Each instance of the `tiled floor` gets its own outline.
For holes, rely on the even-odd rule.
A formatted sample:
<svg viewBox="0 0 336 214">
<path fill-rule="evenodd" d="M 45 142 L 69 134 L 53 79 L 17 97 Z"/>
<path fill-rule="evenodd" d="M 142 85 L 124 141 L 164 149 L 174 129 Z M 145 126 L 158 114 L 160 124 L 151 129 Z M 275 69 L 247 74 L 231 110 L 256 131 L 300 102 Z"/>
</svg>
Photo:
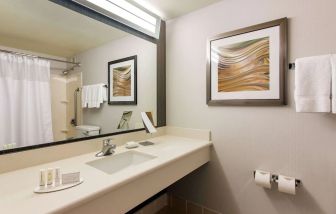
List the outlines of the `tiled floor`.
<svg viewBox="0 0 336 214">
<path fill-rule="evenodd" d="M 135 213 L 136 214 L 220 214 L 220 213 L 207 208 L 201 205 L 175 196 L 171 194 L 165 194 L 160 197 L 153 202 L 147 205 L 140 210 Z M 165 207 L 163 209 L 159 210 L 159 209 L 163 207 Z"/>
<path fill-rule="evenodd" d="M 190 209 L 190 208 L 185 211 L 173 209 L 174 208 L 165 207 L 155 214 L 219 214 L 219 213 L 211 211 L 211 210 L 205 208 L 201 209 Z"/>
<path fill-rule="evenodd" d="M 158 212 L 155 214 L 174 214 L 174 212 L 170 209 L 167 207 L 166 207 L 162 209 Z"/>
<path fill-rule="evenodd" d="M 187 213 L 183 212 L 176 210 L 173 209 L 168 207 L 165 207 L 165 208 L 156 213 L 157 214 L 185 214 Z"/>
</svg>

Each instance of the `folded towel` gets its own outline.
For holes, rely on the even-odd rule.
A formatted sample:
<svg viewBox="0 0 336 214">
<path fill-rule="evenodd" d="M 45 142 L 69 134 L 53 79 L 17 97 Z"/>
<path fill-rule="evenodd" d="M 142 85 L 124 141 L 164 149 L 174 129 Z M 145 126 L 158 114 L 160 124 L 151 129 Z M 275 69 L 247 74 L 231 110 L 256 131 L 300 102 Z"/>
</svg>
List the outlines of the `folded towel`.
<svg viewBox="0 0 336 214">
<path fill-rule="evenodd" d="M 99 100 L 101 103 L 107 101 L 107 89 L 105 84 L 97 84 L 96 87 L 98 87 L 99 93 L 99 99 L 101 100 Z"/>
<path fill-rule="evenodd" d="M 94 85 L 91 85 L 83 86 L 82 91 L 82 108 L 99 108 L 101 104 L 105 101 L 107 101 L 107 89 L 105 86 L 105 84 L 98 84 Z"/>
<path fill-rule="evenodd" d="M 296 67 L 295 76 L 295 94 L 294 94 L 297 112 L 331 112 L 331 101 L 330 97 L 331 93 L 331 55 L 322 55 L 324 56 L 319 56 L 297 59 L 295 63 Z"/>
<path fill-rule="evenodd" d="M 335 54 L 331 56 L 331 60 L 332 74 L 331 73 L 332 77 L 332 87 L 331 91 L 332 97 L 332 113 L 336 113 L 336 56 Z"/>
<path fill-rule="evenodd" d="M 82 108 L 86 108 L 88 104 L 88 86 L 83 86 L 82 89 L 82 94 L 81 98 L 82 104 Z"/>
</svg>

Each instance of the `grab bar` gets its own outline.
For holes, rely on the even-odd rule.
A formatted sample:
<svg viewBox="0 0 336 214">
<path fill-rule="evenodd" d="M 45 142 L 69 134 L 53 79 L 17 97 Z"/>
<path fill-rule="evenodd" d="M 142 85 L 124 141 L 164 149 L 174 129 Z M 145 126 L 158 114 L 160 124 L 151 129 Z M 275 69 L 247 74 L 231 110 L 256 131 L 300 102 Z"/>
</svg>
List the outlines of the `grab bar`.
<svg viewBox="0 0 336 214">
<path fill-rule="evenodd" d="M 76 126 L 78 125 L 78 120 L 77 111 L 78 93 L 80 92 L 80 88 L 77 88 L 74 92 L 74 117 L 71 121 L 71 123 L 70 121 L 71 125 Z"/>
</svg>

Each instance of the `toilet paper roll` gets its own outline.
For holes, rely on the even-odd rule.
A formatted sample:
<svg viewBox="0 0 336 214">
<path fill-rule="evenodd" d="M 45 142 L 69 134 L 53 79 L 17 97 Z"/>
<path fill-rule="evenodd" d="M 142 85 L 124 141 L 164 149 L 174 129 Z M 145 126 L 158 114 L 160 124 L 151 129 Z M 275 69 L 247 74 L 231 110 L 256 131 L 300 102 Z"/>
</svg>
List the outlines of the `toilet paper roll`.
<svg viewBox="0 0 336 214">
<path fill-rule="evenodd" d="M 256 170 L 255 173 L 255 183 L 259 186 L 266 188 L 271 189 L 271 176 L 270 172 L 268 172 L 260 170 Z"/>
<path fill-rule="evenodd" d="M 279 175 L 278 180 L 278 190 L 281 192 L 290 194 L 295 195 L 296 193 L 295 178 L 291 177 L 283 176 L 284 175 Z"/>
</svg>

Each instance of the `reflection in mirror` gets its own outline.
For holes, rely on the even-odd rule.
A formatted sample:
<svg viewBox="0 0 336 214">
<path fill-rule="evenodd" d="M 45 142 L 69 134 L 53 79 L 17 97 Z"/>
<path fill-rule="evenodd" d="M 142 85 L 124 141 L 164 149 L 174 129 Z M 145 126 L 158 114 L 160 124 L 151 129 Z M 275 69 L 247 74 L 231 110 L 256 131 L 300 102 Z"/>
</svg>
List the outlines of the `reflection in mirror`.
<svg viewBox="0 0 336 214">
<path fill-rule="evenodd" d="M 156 77 L 157 73 L 156 56 L 156 45 L 152 43 L 70 10 L 49 1 L 33 0 L 1 0 L 0 5 L 0 77 L 0 97 L 1 101 L 0 110 L 1 117 L 0 124 L 0 150 L 10 149 L 91 136 L 134 129 L 143 128 L 141 112 L 151 112 L 155 123 L 157 119 L 156 110 Z"/>
<path fill-rule="evenodd" d="M 157 132 L 157 131 L 154 126 L 154 123 L 153 118 L 151 112 L 141 112 L 142 120 L 145 127 L 147 133 L 151 133 L 152 134 Z"/>
</svg>

